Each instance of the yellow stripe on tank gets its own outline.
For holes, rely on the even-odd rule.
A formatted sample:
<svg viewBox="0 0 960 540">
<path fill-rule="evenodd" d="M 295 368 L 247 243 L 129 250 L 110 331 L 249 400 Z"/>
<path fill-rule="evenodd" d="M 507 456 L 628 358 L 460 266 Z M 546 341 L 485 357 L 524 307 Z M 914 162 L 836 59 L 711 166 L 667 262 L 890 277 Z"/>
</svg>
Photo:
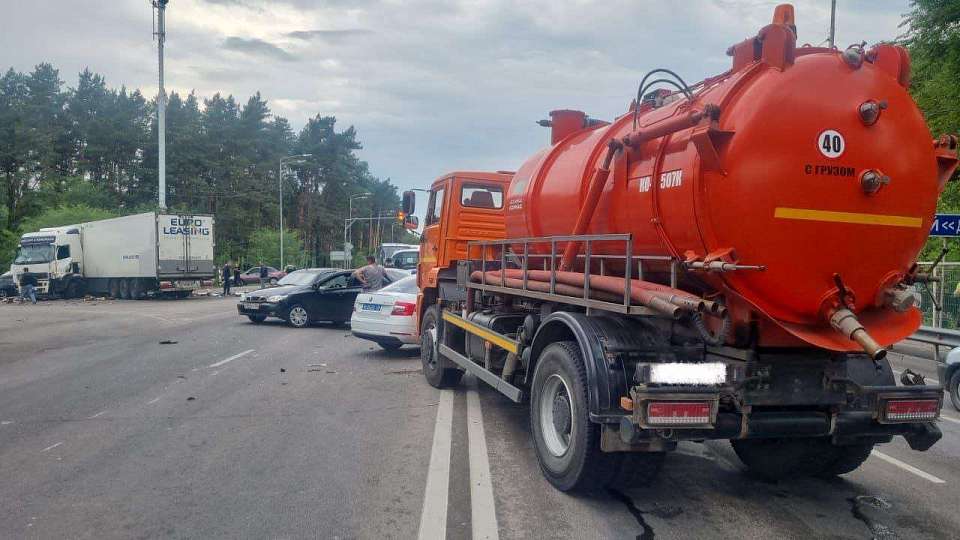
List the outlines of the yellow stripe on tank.
<svg viewBox="0 0 960 540">
<path fill-rule="evenodd" d="M 777 207 L 774 213 L 774 218 L 841 223 L 888 226 L 895 227 L 918 228 L 922 227 L 922 218 L 917 217 L 860 213 L 843 212 L 808 209 Z"/>
</svg>

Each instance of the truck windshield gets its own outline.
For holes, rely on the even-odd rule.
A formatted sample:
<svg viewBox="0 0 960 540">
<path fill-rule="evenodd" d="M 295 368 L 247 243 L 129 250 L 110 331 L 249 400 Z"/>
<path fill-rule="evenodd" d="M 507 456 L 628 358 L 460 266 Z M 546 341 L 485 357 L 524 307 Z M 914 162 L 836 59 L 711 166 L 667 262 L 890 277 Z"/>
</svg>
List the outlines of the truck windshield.
<svg viewBox="0 0 960 540">
<path fill-rule="evenodd" d="M 14 264 L 35 264 L 51 262 L 54 258 L 54 248 L 52 244 L 29 244 L 27 245 L 21 245 L 18 249 Z"/>
</svg>

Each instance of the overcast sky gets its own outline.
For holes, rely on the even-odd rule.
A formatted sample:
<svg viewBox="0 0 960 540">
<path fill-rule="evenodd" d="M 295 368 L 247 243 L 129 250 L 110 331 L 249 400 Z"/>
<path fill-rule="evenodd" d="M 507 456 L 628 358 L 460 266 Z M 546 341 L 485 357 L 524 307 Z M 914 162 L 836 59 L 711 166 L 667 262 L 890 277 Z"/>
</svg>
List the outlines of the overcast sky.
<svg viewBox="0 0 960 540">
<path fill-rule="evenodd" d="M 547 130 L 534 124 L 553 108 L 577 108 L 604 120 L 624 112 L 645 71 L 668 66 L 691 83 L 729 68 L 725 50 L 769 22 L 776 2 L 753 0 L 546 0 L 542 1 L 262 0 L 171 0 L 168 7 L 167 88 L 185 94 L 193 90 L 205 98 L 218 91 L 244 100 L 259 89 L 275 114 L 286 116 L 297 130 L 314 114 L 335 115 L 341 129 L 354 124 L 365 147 L 361 154 L 377 177 L 389 177 L 402 188 L 423 187 L 445 171 L 456 169 L 514 169 L 549 139 Z M 156 93 L 156 44 L 151 37 L 151 12 L 149 0 L 2 0 L 4 25 L 0 33 L 0 67 L 27 71 L 44 60 L 55 64 L 69 87 L 76 84 L 76 74 L 86 66 L 104 75 L 110 85 L 141 88 L 148 97 Z M 909 0 L 839 0 L 837 43 L 841 46 L 864 40 L 870 43 L 895 38 Z M 830 0 L 799 0 L 795 2 L 800 43 L 821 44 L 827 38 Z"/>
</svg>

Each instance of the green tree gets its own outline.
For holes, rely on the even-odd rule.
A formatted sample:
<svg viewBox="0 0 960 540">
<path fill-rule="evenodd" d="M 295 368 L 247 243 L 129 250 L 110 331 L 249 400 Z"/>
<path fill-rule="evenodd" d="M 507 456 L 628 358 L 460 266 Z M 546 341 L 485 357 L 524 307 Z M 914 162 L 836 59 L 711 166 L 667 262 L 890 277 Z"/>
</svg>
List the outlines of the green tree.
<svg viewBox="0 0 960 540">
<path fill-rule="evenodd" d="M 250 235 L 247 245 L 244 267 L 257 265 L 261 260 L 265 265 L 280 268 L 280 237 L 277 229 L 261 228 L 253 231 Z M 293 265 L 297 267 L 302 267 L 307 265 L 302 241 L 296 231 L 289 229 L 284 229 L 284 265 Z"/>
</svg>

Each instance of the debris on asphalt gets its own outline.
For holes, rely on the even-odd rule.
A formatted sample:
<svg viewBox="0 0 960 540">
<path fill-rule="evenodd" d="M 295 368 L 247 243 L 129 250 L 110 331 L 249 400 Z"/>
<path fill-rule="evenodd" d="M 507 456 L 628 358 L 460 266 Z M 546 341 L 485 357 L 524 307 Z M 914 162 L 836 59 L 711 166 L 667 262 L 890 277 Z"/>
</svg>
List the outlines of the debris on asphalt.
<svg viewBox="0 0 960 540">
<path fill-rule="evenodd" d="M 177 378 L 180 379 L 186 379 L 187 377 L 183 375 L 177 375 Z"/>
<path fill-rule="evenodd" d="M 177 344 L 178 342 L 179 341 L 171 340 L 163 340 L 158 343 L 162 345 L 169 344 Z"/>
<path fill-rule="evenodd" d="M 187 401 L 191 401 L 196 400 L 196 398 L 192 396 L 191 396 L 187 398 Z"/>
<path fill-rule="evenodd" d="M 286 372 L 285 368 L 280 368 L 280 372 L 283 373 L 285 373 Z"/>
</svg>

